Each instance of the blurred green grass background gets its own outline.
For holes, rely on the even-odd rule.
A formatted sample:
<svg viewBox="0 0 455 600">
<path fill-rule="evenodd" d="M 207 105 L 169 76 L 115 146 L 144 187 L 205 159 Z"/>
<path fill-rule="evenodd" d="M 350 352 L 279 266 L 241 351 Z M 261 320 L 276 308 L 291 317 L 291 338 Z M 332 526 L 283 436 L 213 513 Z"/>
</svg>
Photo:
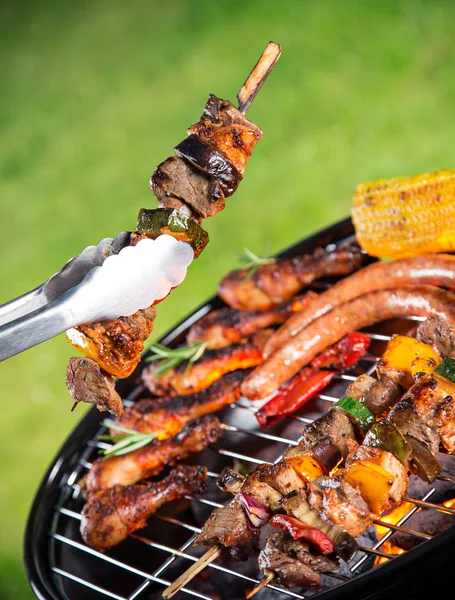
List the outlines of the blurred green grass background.
<svg viewBox="0 0 455 600">
<path fill-rule="evenodd" d="M 248 115 L 263 128 L 266 136 L 256 149 L 241 186 L 224 212 L 207 224 L 212 243 L 191 268 L 186 282 L 159 308 L 153 340 L 209 296 L 224 273 L 237 265 L 236 256 L 246 246 L 261 254 L 269 241 L 274 252 L 347 215 L 354 186 L 367 180 L 455 167 L 455 47 L 453 40 L 455 4 L 444 0 L 404 0 L 267 2 L 258 0 L 221 2 L 214 1 L 80 0 L 74 3 L 51 0 L 32 2 L 7 0 L 0 6 L 0 303 L 35 287 L 85 246 L 125 229 L 132 229 L 139 208 L 156 206 L 148 188 L 148 177 L 200 115 L 209 92 L 232 99 L 269 39 L 281 43 L 284 55 Z M 22 538 L 28 512 L 38 483 L 54 454 L 85 411 L 70 412 L 71 401 L 64 385 L 65 367 L 71 351 L 61 336 L 0 365 L 0 383 L 4 429 L 0 446 L 0 599 L 32 598 L 22 564 Z"/>
</svg>

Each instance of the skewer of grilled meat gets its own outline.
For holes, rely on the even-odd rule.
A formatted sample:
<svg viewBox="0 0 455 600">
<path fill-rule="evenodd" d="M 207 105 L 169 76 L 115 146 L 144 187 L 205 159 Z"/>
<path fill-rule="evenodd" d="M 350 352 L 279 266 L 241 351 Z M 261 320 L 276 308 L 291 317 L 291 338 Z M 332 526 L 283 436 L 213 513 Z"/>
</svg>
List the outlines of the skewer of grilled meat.
<svg viewBox="0 0 455 600">
<path fill-rule="evenodd" d="M 176 434 L 188 423 L 205 415 L 216 412 L 240 399 L 240 384 L 251 370 L 238 370 L 227 374 L 209 387 L 192 395 L 176 396 L 168 398 L 140 400 L 125 410 L 125 416 L 116 422 L 119 426 L 142 433 L 156 433 L 157 439 L 165 439 Z M 115 425 L 112 431 L 115 432 Z"/>
<path fill-rule="evenodd" d="M 277 259 L 271 264 L 266 264 L 258 266 L 252 277 L 249 277 L 249 269 L 234 270 L 224 277 L 218 287 L 218 294 L 230 307 L 240 310 L 266 310 L 290 298 L 306 285 L 323 277 L 335 275 L 345 275 L 351 273 L 362 265 L 362 255 L 358 247 L 354 247 L 329 251 L 318 249 L 311 254 L 289 258 Z"/>
<path fill-rule="evenodd" d="M 283 322 L 292 314 L 302 309 L 317 296 L 314 292 L 309 291 L 302 295 L 293 297 L 267 310 L 238 310 L 230 308 L 224 308 L 210 312 L 195 323 L 190 329 L 186 338 L 188 344 L 198 341 L 207 342 L 209 348 L 222 348 L 240 341 L 258 331 Z"/>
<path fill-rule="evenodd" d="M 93 548 L 102 551 L 108 550 L 122 541 L 131 533 L 144 527 L 148 518 L 153 514 L 164 504 L 191 494 L 204 492 L 206 488 L 207 472 L 206 467 L 179 465 L 162 481 L 145 484 L 137 484 L 129 486 L 117 485 L 109 489 L 96 492 L 90 496 L 82 511 L 82 517 L 80 529 L 82 537 L 86 544 Z"/>
<path fill-rule="evenodd" d="M 281 54 L 280 46 L 271 41 L 239 93 L 239 110 L 230 102 L 210 95 L 200 120 L 189 129 L 187 138 L 174 148 L 175 156 L 168 159 L 158 166 L 150 181 L 152 190 L 159 202 L 159 207 L 154 211 L 141 210 L 137 223 L 137 231 L 131 234 L 130 244 L 134 245 L 144 235 L 153 239 L 165 233 L 192 244 L 196 258 L 208 242 L 208 235 L 200 225 L 202 218 L 213 216 L 225 207 L 225 198 L 235 191 L 256 143 L 264 136 L 261 129 L 247 119 L 244 114 Z M 152 331 L 155 312 L 153 305 L 130 316 L 111 321 L 85 324 L 70 330 L 67 335 L 70 343 L 88 357 L 96 361 L 105 372 L 115 377 L 128 377 L 134 370 L 139 362 L 144 343 Z M 84 401 L 91 401 L 101 407 L 104 403 L 85 393 Z"/>
<path fill-rule="evenodd" d="M 400 287 L 370 292 L 344 303 L 311 322 L 291 340 L 273 354 L 254 370 L 242 385 L 242 393 L 248 398 L 254 400 L 263 398 L 275 391 L 302 367 L 310 362 L 317 354 L 338 341 L 348 333 L 387 319 L 400 316 L 428 316 L 439 315 L 455 324 L 455 295 L 442 289 L 426 285 L 405 285 Z"/>
<path fill-rule="evenodd" d="M 222 433 L 218 419 L 214 416 L 206 415 L 200 419 L 188 424 L 174 437 L 163 440 L 154 440 L 145 446 L 127 454 L 96 459 L 90 470 L 79 483 L 82 492 L 85 497 L 100 490 L 110 488 L 116 485 L 131 485 L 149 477 L 158 475 L 163 468 L 185 458 L 190 454 L 197 453 L 218 440 Z"/>
<path fill-rule="evenodd" d="M 251 368 L 261 363 L 263 359 L 262 350 L 267 340 L 271 334 L 273 330 L 268 329 L 256 332 L 249 340 L 218 349 L 206 350 L 200 359 L 191 365 L 189 372 L 187 360 L 163 374 L 156 375 L 157 363 L 152 363 L 142 372 L 142 378 L 146 386 L 154 395 L 161 396 L 182 395 L 191 394 L 206 389 L 225 374 L 235 370 Z"/>
<path fill-rule="evenodd" d="M 265 352 L 266 356 L 270 356 L 286 344 L 301 331 L 307 327 L 310 322 L 340 305 L 354 299 L 359 296 L 373 291 L 393 288 L 404 285 L 411 285 L 431 284 L 453 289 L 455 285 L 455 256 L 446 254 L 431 254 L 384 262 L 376 262 L 341 280 L 319 295 L 318 299 L 313 302 L 304 310 L 290 317 L 281 328 L 277 330 L 266 346 Z"/>
</svg>

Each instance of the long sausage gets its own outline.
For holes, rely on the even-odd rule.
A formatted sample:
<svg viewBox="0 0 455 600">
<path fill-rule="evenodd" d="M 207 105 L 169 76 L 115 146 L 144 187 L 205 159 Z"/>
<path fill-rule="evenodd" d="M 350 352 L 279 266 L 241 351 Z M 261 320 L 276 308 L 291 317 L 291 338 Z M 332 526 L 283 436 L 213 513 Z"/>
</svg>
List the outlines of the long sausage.
<svg viewBox="0 0 455 600">
<path fill-rule="evenodd" d="M 264 350 L 264 356 L 268 357 L 294 337 L 312 321 L 339 305 L 359 296 L 375 290 L 387 289 L 409 284 L 433 284 L 451 288 L 455 286 L 455 256 L 444 254 L 432 254 L 386 262 L 376 262 L 343 279 L 321 294 L 307 307 L 290 317 L 274 334 L 267 343 Z"/>
<path fill-rule="evenodd" d="M 440 315 L 455 324 L 455 295 L 439 288 L 426 285 L 406 285 L 398 288 L 374 291 L 344 303 L 313 321 L 285 345 L 279 349 L 262 364 L 256 368 L 242 383 L 241 390 L 246 397 L 253 400 L 264 398 L 276 390 L 325 348 L 337 342 L 348 333 L 390 318 L 402 316 L 425 316 Z"/>
</svg>

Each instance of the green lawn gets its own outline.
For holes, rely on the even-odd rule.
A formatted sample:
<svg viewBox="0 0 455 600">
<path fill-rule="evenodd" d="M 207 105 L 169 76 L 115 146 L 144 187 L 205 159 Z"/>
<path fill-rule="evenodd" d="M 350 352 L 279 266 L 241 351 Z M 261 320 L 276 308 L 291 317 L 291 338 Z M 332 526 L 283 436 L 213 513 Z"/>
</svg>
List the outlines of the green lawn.
<svg viewBox="0 0 455 600">
<path fill-rule="evenodd" d="M 250 110 L 250 117 L 264 129 L 265 136 L 248 167 L 245 179 L 226 210 L 206 225 L 213 241 L 191 269 L 186 282 L 158 309 L 156 337 L 213 292 L 222 274 L 236 265 L 236 256 L 245 245 L 260 254 L 269 241 L 274 252 L 348 214 L 353 187 L 362 181 L 455 166 L 455 46 L 453 42 L 455 4 L 445 0 L 295 1 L 194 1 L 98 0 L 73 2 L 5 0 L 0 8 L 0 249 L 0 303 L 36 286 L 86 245 L 124 229 L 133 229 L 138 208 L 155 205 L 148 189 L 148 176 L 184 136 L 186 127 L 198 119 L 209 91 L 232 100 L 268 40 L 281 42 L 284 55 Z M 0 446 L 0 599 L 29 599 L 31 595 L 22 565 L 22 538 L 27 515 L 36 488 L 47 465 L 84 410 L 70 413 L 71 402 L 64 384 L 65 367 L 71 352 L 62 336 L 0 365 L 0 385 L 5 429 Z"/>
</svg>

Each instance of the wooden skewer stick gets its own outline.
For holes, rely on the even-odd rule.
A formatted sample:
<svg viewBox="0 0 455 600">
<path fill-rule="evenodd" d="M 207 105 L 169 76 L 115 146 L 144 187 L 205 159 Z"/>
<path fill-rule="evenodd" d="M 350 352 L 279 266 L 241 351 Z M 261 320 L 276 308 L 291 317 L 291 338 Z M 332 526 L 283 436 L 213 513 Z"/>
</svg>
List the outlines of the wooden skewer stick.
<svg viewBox="0 0 455 600">
<path fill-rule="evenodd" d="M 180 576 L 167 588 L 163 592 L 162 596 L 166 599 L 170 598 L 174 595 L 200 572 L 220 555 L 222 549 L 220 545 L 215 545 L 208 550 L 205 554 L 201 556 L 197 562 L 196 562 Z"/>
<path fill-rule="evenodd" d="M 270 571 L 267 572 L 267 573 L 256 587 L 246 594 L 246 599 L 248 600 L 270 583 L 275 577 L 275 576 L 274 572 Z"/>
<path fill-rule="evenodd" d="M 239 111 L 244 114 L 252 102 L 281 55 L 281 49 L 279 45 L 274 42 L 269 42 L 261 56 L 237 95 Z M 222 550 L 221 545 L 216 545 L 211 548 L 196 562 L 172 583 L 169 587 L 164 590 L 162 595 L 165 600 L 169 599 L 219 556 Z M 263 582 L 261 581 L 252 593 L 258 591 Z"/>
<path fill-rule="evenodd" d="M 276 42 L 270 42 L 261 55 L 258 61 L 240 90 L 237 96 L 239 109 L 244 115 L 273 68 L 281 55 L 281 48 Z"/>
</svg>

